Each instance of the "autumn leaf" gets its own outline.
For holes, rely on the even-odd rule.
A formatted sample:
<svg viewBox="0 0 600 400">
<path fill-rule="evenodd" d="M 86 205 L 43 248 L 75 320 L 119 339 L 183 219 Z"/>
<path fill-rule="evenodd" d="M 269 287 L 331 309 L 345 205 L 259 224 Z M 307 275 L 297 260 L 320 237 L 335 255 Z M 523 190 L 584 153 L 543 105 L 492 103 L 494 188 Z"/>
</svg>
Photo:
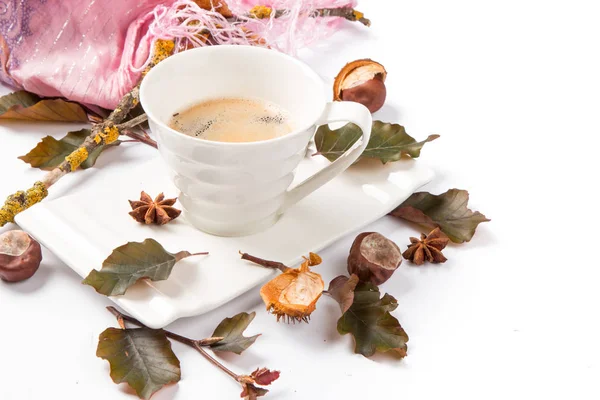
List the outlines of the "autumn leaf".
<svg viewBox="0 0 600 400">
<path fill-rule="evenodd" d="M 337 301 L 339 303 L 342 313 L 344 313 L 349 309 L 353 302 L 354 298 L 354 291 L 359 281 L 357 274 L 352 274 L 350 278 L 346 276 L 342 275 L 335 278 L 330 282 L 327 294 Z"/>
<path fill-rule="evenodd" d="M 404 202 L 389 214 L 393 216 L 405 219 L 431 229 L 438 227 L 455 243 L 462 243 L 470 241 L 480 223 L 491 221 L 479 212 L 473 212 L 467 207 L 469 198 L 469 193 L 465 190 L 451 189 L 446 192 L 436 196 L 426 192 L 419 192 L 412 195 Z"/>
<path fill-rule="evenodd" d="M 50 121 L 73 122 L 87 122 L 88 118 L 85 110 L 79 104 L 61 99 L 57 98 L 52 98 L 42 99 L 37 95 L 22 90 L 0 97 L 0 119 L 10 119 L 34 121 Z"/>
<path fill-rule="evenodd" d="M 242 393 L 239 396 L 245 400 L 255 400 L 259 397 L 265 396 L 268 392 L 268 390 L 256 386 L 250 383 L 243 383 L 242 385 L 243 389 Z"/>
<path fill-rule="evenodd" d="M 116 248 L 104 262 L 100 271 L 92 270 L 82 283 L 94 287 L 98 293 L 109 296 L 125 294 L 128 288 L 141 279 L 147 278 L 153 281 L 167 280 L 174 265 L 183 258 L 207 253 L 200 253 L 192 254 L 186 251 L 182 251 L 174 254 L 168 252 L 156 241 L 152 239 L 147 239 L 142 242 L 131 242 Z"/>
<path fill-rule="evenodd" d="M 242 312 L 230 318 L 225 318 L 217 327 L 211 337 L 222 337 L 223 339 L 211 345 L 211 349 L 215 351 L 230 352 L 240 354 L 252 345 L 261 334 L 250 337 L 243 336 L 244 331 L 255 317 L 256 313 L 255 312 L 249 313 Z"/>
<path fill-rule="evenodd" d="M 259 397 L 265 396 L 269 390 L 255 386 L 254 384 L 261 385 L 269 385 L 274 381 L 278 379 L 280 375 L 280 371 L 273 371 L 266 368 L 258 368 L 249 375 L 244 375 L 239 377 L 239 380 L 242 385 L 243 390 L 240 396 L 245 400 L 255 400 Z"/>
<path fill-rule="evenodd" d="M 69 155 L 80 146 L 91 133 L 90 129 L 81 129 L 83 130 L 69 132 L 66 136 L 59 140 L 51 136 L 46 136 L 27 154 L 18 158 L 29 164 L 33 167 L 45 170 L 51 170 L 57 167 L 64 161 L 65 157 Z M 103 150 L 109 147 L 119 145 L 121 141 L 117 141 L 111 144 L 99 146 L 95 149 L 81 165 L 80 168 L 85 169 L 92 167 Z"/>
<path fill-rule="evenodd" d="M 396 161 L 400 160 L 403 155 L 408 155 L 413 158 L 420 157 L 420 152 L 425 143 L 435 140 L 440 135 L 431 135 L 423 141 L 419 142 L 406 133 L 405 129 L 402 125 L 386 123 L 379 121 L 374 121 L 370 141 L 360 158 L 376 158 L 380 160 L 384 163 Z M 328 125 L 324 125 L 318 128 L 315 137 L 315 142 L 317 149 L 317 153 L 324 156 L 331 161 L 334 161 L 346 152 L 362 135 L 361 129 L 356 125 L 350 123 L 336 130 L 331 130 Z"/>
<path fill-rule="evenodd" d="M 350 333 L 354 337 L 355 345 L 355 352 L 367 357 L 371 356 L 376 352 L 396 351 L 402 357 L 406 355 L 408 337 L 398 320 L 389 313 L 396 309 L 398 304 L 393 296 L 386 294 L 381 298 L 378 287 L 370 283 L 359 283 L 354 292 L 354 300 L 351 307 L 338 319 L 337 330 L 342 335 Z"/>
<path fill-rule="evenodd" d="M 259 385 L 270 385 L 274 381 L 278 379 L 280 375 L 280 371 L 273 371 L 266 368 L 257 368 L 250 376 L 253 378 L 255 383 Z"/>
<path fill-rule="evenodd" d="M 180 363 L 173 351 L 170 342 L 163 331 L 146 328 L 127 329 L 107 328 L 100 336 L 96 355 L 110 363 L 110 376 L 115 383 L 128 383 L 136 392 L 140 398 L 148 399 L 157 391 L 166 385 L 178 382 L 181 376 Z"/>
</svg>

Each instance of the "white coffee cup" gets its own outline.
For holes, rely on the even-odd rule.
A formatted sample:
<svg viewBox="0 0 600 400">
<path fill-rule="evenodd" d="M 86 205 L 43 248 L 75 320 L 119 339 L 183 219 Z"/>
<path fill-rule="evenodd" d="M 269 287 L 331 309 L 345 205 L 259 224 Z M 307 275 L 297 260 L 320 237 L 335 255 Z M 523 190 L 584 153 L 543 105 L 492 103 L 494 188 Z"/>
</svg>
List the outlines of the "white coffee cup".
<svg viewBox="0 0 600 400">
<path fill-rule="evenodd" d="M 228 46 L 221 45 L 188 50 L 170 57 L 153 68 L 143 80 L 140 91 L 140 100 L 148 116 L 151 129 L 156 136 L 160 153 L 171 171 L 175 185 L 181 192 L 179 199 L 187 218 L 196 228 L 209 233 L 222 236 L 243 236 L 263 230 L 274 224 L 287 209 L 348 168 L 361 155 L 370 138 L 372 118 L 367 108 L 358 103 L 346 102 L 327 102 L 323 83 L 317 74 L 302 62 L 274 50 L 248 46 Z M 298 129 L 284 136 L 264 141 L 239 143 L 208 141 L 185 135 L 170 128 L 168 124 L 173 114 L 204 100 L 224 97 L 260 98 L 274 103 L 289 111 Z M 290 188 L 298 165 L 305 155 L 316 126 L 331 122 L 353 122 L 362 129 L 363 137 L 341 157 L 297 186 Z"/>
</svg>

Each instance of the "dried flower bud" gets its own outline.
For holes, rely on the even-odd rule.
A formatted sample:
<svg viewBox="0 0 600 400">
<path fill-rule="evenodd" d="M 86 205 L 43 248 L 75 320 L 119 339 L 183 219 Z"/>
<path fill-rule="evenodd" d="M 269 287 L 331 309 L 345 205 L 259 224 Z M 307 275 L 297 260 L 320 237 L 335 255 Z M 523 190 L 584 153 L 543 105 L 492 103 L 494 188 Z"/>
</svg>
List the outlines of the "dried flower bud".
<svg viewBox="0 0 600 400">
<path fill-rule="evenodd" d="M 400 248 L 393 242 L 379 233 L 365 232 L 357 236 L 351 248 L 348 260 L 348 273 L 358 275 L 361 282 L 370 282 L 376 285 L 380 285 L 389 279 L 402 262 L 402 256 Z"/>
<path fill-rule="evenodd" d="M 351 101 L 360 103 L 364 105 L 373 113 L 377 111 L 384 105 L 386 97 L 386 92 L 385 81 L 387 73 L 383 65 L 369 59 L 360 59 L 347 64 L 340 72 L 336 78 L 334 84 L 334 100 L 339 101 Z"/>
<path fill-rule="evenodd" d="M 270 281 L 262 287 L 260 293 L 268 311 L 276 315 L 278 320 L 283 317 L 293 321 L 303 321 L 308 322 L 310 315 L 316 308 L 316 303 L 320 297 L 324 289 L 324 283 L 320 275 L 309 270 L 310 266 L 320 263 L 320 258 L 315 254 L 311 254 L 309 259 L 305 259 L 300 268 L 294 269 L 288 269 L 280 275 Z"/>
<path fill-rule="evenodd" d="M 32 238 L 25 232 L 16 230 L 3 233 L 0 237 L 0 279 L 10 282 L 18 282 L 29 278 L 35 274 L 42 260 L 42 256 L 40 244 Z"/>
</svg>

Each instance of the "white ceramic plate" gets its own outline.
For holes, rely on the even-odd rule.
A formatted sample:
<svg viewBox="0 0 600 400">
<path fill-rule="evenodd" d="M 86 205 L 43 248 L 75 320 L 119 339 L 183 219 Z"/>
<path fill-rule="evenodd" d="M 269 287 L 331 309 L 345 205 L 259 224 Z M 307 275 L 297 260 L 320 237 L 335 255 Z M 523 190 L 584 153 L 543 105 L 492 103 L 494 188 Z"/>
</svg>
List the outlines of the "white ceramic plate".
<svg viewBox="0 0 600 400">
<path fill-rule="evenodd" d="M 16 222 L 84 278 L 93 269 L 100 269 L 103 261 L 114 248 L 131 241 L 142 241 L 146 238 L 154 238 L 170 252 L 185 250 L 192 252 L 209 251 L 210 256 L 185 258 L 175 266 L 169 279 L 161 282 L 142 281 L 130 288 L 125 295 L 110 298 L 127 312 L 153 328 L 163 327 L 178 318 L 205 313 L 240 295 L 273 276 L 276 272 L 240 260 L 238 250 L 295 266 L 303 255 L 320 250 L 343 236 L 353 232 L 380 218 L 433 178 L 433 171 L 416 161 L 406 160 L 382 166 L 380 162 L 360 162 L 289 210 L 276 225 L 265 231 L 251 236 L 236 238 L 215 237 L 196 230 L 187 223 L 184 215 L 165 226 L 145 226 L 134 221 L 128 214 L 130 207 L 127 200 L 139 198 L 140 191 L 144 190 L 153 196 L 162 191 L 169 197 L 176 197 L 177 191 L 168 178 L 160 159 L 156 159 L 124 173 L 101 190 L 95 189 L 36 205 L 17 216 Z M 296 179 L 301 180 L 329 162 L 322 157 L 307 157 L 300 165 Z M 95 293 L 90 286 L 90 294 Z"/>
</svg>

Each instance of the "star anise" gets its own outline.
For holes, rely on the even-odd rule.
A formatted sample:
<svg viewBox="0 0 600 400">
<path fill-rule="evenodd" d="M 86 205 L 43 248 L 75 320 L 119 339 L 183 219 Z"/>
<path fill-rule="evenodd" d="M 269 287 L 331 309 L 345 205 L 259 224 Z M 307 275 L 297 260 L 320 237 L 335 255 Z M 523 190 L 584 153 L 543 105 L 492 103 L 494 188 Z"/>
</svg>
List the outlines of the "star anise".
<svg viewBox="0 0 600 400">
<path fill-rule="evenodd" d="M 449 241 L 449 238 L 437 227 L 427 235 L 421 234 L 420 240 L 413 237 L 410 238 L 411 243 L 406 251 L 402 254 L 404 258 L 412 262 L 417 265 L 421 265 L 426 261 L 433 263 L 444 263 L 448 259 L 442 254 L 441 250 L 445 248 Z"/>
<path fill-rule="evenodd" d="M 161 193 L 153 200 L 146 192 L 142 191 L 139 201 L 135 201 L 129 200 L 132 210 L 129 214 L 137 221 L 141 223 L 150 224 L 154 223 L 159 225 L 163 225 L 176 218 L 180 215 L 181 211 L 173 207 L 172 207 L 177 200 L 176 198 L 170 199 L 165 199 L 164 193 Z"/>
</svg>

